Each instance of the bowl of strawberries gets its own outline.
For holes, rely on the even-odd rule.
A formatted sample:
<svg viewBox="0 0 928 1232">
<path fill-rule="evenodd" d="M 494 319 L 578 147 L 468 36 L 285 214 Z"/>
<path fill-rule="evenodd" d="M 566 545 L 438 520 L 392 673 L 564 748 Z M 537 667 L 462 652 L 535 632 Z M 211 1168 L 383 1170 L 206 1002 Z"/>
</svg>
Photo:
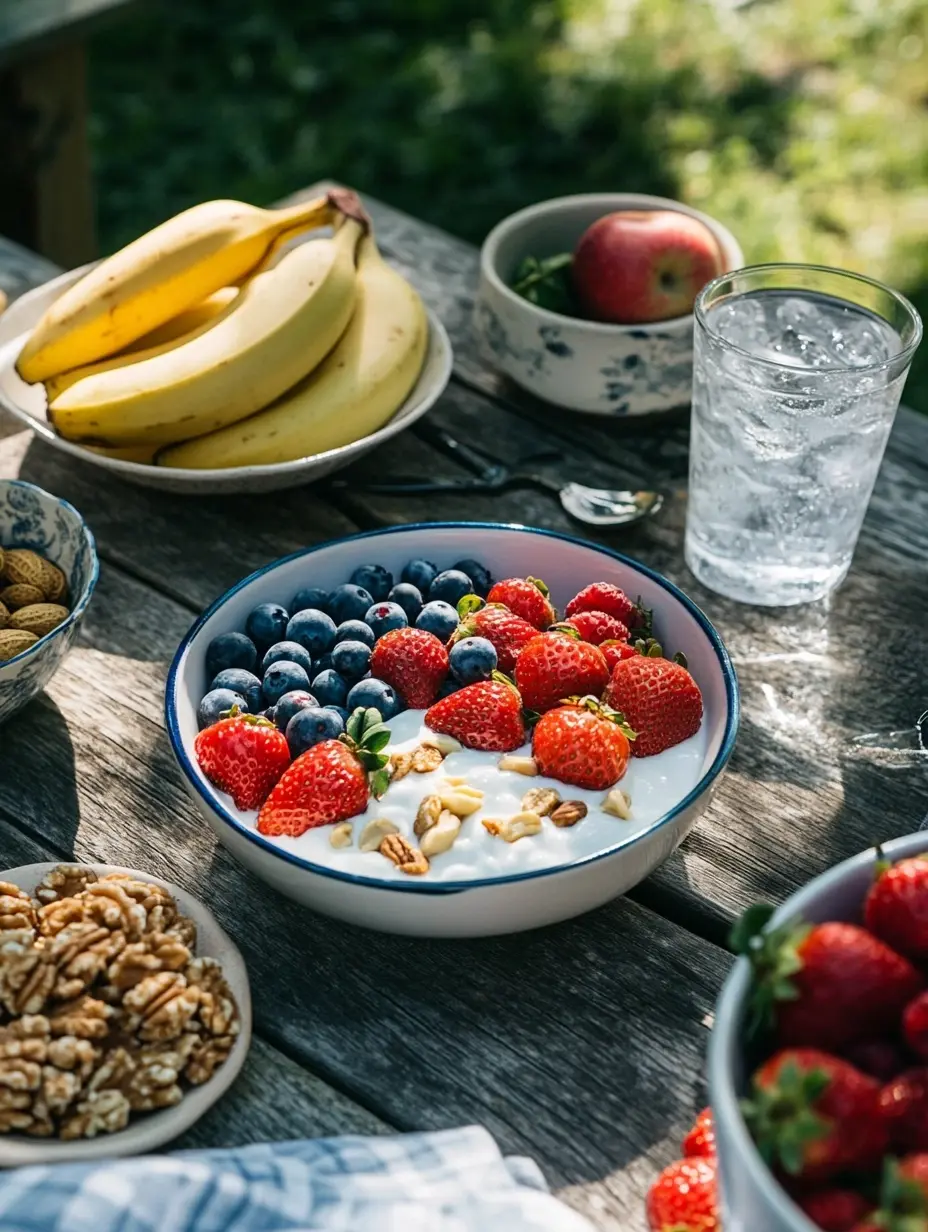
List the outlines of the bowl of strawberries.
<svg viewBox="0 0 928 1232">
<path fill-rule="evenodd" d="M 709 1053 L 710 1092 L 720 1187 L 720 1228 L 736 1232 L 928 1232 L 928 834 L 917 833 L 860 854 L 813 880 L 775 912 L 759 904 L 744 914 L 732 937 L 741 954 L 720 995 Z"/>
<path fill-rule="evenodd" d="M 467 523 L 414 525 L 363 534 L 303 551 L 256 572 L 217 600 L 190 629 L 172 664 L 166 695 L 167 729 L 187 787 L 207 822 L 235 856 L 281 892 L 333 916 L 386 931 L 433 936 L 472 936 L 517 931 L 567 918 L 604 903 L 641 880 L 680 843 L 706 805 L 734 745 L 738 716 L 737 682 L 724 646 L 704 614 L 671 583 L 638 563 L 583 540 L 523 527 Z"/>
</svg>

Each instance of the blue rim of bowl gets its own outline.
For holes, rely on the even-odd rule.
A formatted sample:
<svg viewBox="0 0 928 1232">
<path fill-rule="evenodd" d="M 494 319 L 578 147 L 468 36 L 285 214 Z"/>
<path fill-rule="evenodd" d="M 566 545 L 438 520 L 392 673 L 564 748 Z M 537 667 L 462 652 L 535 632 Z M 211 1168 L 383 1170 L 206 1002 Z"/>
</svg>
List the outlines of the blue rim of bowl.
<svg viewBox="0 0 928 1232">
<path fill-rule="evenodd" d="M 0 481 L 4 487 L 19 487 L 36 493 L 40 496 L 52 501 L 75 517 L 85 537 L 91 553 L 92 566 L 90 577 L 79 600 L 63 622 L 24 651 L 0 664 L 0 668 L 23 662 L 36 654 L 81 619 L 90 601 L 99 577 L 99 562 L 94 536 L 86 521 L 76 508 L 63 498 L 59 497 L 36 485 L 22 480 L 11 479 Z"/>
<path fill-rule="evenodd" d="M 600 861 L 648 837 L 669 824 L 710 788 L 732 755 L 740 717 L 739 687 L 733 665 L 718 633 L 701 609 L 680 589 L 662 575 L 639 562 L 593 542 L 559 532 L 516 524 L 477 522 L 433 522 L 383 528 L 328 541 L 283 557 L 251 573 L 219 597 L 197 620 L 180 643 L 169 670 L 165 696 L 166 724 L 173 751 L 186 778 L 212 812 L 253 845 L 303 870 L 341 882 L 395 893 L 436 895 L 449 894 L 547 877 Z M 722 672 L 726 690 L 727 712 L 723 741 L 710 768 L 685 797 L 647 829 L 599 851 L 549 868 L 529 870 L 497 877 L 427 884 L 418 881 L 405 884 L 331 869 L 279 848 L 273 841 L 249 829 L 206 790 L 183 745 L 174 700 L 179 669 L 190 645 L 208 620 L 237 593 L 257 579 L 294 560 L 309 557 L 334 545 L 418 531 L 447 529 L 460 530 L 517 531 L 558 540 L 601 553 L 642 574 L 663 588 L 693 616 L 712 646 Z"/>
</svg>

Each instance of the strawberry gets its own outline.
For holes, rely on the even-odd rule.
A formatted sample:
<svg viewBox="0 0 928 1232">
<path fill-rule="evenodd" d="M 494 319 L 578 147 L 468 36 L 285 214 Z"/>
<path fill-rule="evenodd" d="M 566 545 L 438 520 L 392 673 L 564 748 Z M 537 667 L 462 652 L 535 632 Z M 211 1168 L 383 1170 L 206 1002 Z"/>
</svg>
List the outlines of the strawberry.
<svg viewBox="0 0 928 1232">
<path fill-rule="evenodd" d="M 859 1069 L 885 1083 L 898 1074 L 907 1066 L 901 1047 L 892 1039 L 865 1040 L 843 1051 L 844 1057 Z"/>
<path fill-rule="evenodd" d="M 892 1146 L 901 1151 L 928 1151 L 928 1068 L 913 1068 L 899 1074 L 884 1085 L 880 1093 L 880 1111 L 888 1130 Z"/>
<path fill-rule="evenodd" d="M 629 738 L 635 739 L 622 715 L 599 703 L 594 696 L 573 699 L 570 703 L 547 711 L 537 723 L 533 735 L 532 752 L 541 774 L 578 787 L 593 789 L 603 789 L 613 786 L 626 772 L 629 754 Z"/>
<path fill-rule="evenodd" d="M 429 632 L 415 628 L 403 627 L 386 633 L 377 641 L 371 654 L 370 669 L 373 676 L 387 682 L 401 695 L 409 707 L 416 709 L 427 708 L 435 699 L 441 685 L 447 677 L 449 666 L 448 652 L 438 637 Z"/>
<path fill-rule="evenodd" d="M 823 1232 L 852 1232 L 856 1224 L 873 1210 L 873 1203 L 855 1190 L 844 1188 L 826 1188 L 798 1197 L 797 1204 L 814 1224 Z"/>
<path fill-rule="evenodd" d="M 646 1213 L 650 1232 L 721 1232 L 722 1227 L 718 1209 L 716 1161 L 705 1158 L 693 1158 L 676 1161 L 663 1170 L 650 1187 L 646 1201 Z"/>
<path fill-rule="evenodd" d="M 577 630 L 584 641 L 599 645 L 608 639 L 624 642 L 628 642 L 629 630 L 623 623 L 607 613 L 596 611 L 581 611 L 564 622 Z"/>
<path fill-rule="evenodd" d="M 389 759 L 381 751 L 389 741 L 390 733 L 377 710 L 357 708 L 348 720 L 346 732 L 339 739 L 323 741 L 296 758 L 271 792 L 259 813 L 257 830 L 263 835 L 297 837 L 308 829 L 353 817 L 366 809 L 372 785 L 377 795 L 387 786 L 384 768 Z"/>
<path fill-rule="evenodd" d="M 538 636 L 538 628 L 500 604 L 475 607 L 483 602 L 474 596 L 465 596 L 458 605 L 461 623 L 451 638 L 453 642 L 465 637 L 480 636 L 489 640 L 497 651 L 499 672 L 508 674 L 513 672 L 518 654 L 529 641 Z"/>
<path fill-rule="evenodd" d="M 852 1232 L 928 1232 L 928 1154 L 912 1154 L 897 1162 L 891 1158 L 885 1161 L 879 1209 L 854 1226 Z"/>
<path fill-rule="evenodd" d="M 864 909 L 864 920 L 868 929 L 898 952 L 916 961 L 928 961 L 928 858 L 917 856 L 889 865 L 880 861 L 877 866 L 877 876 L 866 897 Z"/>
<path fill-rule="evenodd" d="M 682 1141 L 682 1151 L 684 1156 L 690 1158 L 698 1156 L 715 1157 L 716 1149 L 714 1127 L 711 1109 L 707 1107 L 700 1112 L 694 1124 Z"/>
<path fill-rule="evenodd" d="M 516 661 L 515 680 L 526 708 L 539 713 L 549 710 L 568 697 L 592 695 L 599 698 L 609 679 L 609 670 L 601 651 L 595 646 L 580 640 L 574 630 L 569 634 L 561 630 L 539 634 L 520 651 Z"/>
<path fill-rule="evenodd" d="M 537 631 L 546 629 L 557 619 L 555 610 L 549 599 L 549 590 L 544 582 L 533 577 L 504 579 L 494 584 L 487 596 L 487 603 L 492 604 L 500 604 L 530 623 Z"/>
<path fill-rule="evenodd" d="M 493 679 L 469 685 L 435 703 L 425 714 L 425 723 L 431 730 L 453 736 L 468 748 L 494 752 L 509 752 L 518 748 L 527 741 L 521 699 L 513 684 L 499 673 L 494 673 Z"/>
<path fill-rule="evenodd" d="M 232 796 L 235 807 L 242 810 L 259 809 L 290 763 L 290 753 L 285 736 L 268 720 L 249 714 L 239 714 L 235 707 L 229 716 L 202 730 L 194 740 L 195 755 L 203 772 L 216 787 Z"/>
<path fill-rule="evenodd" d="M 791 922 L 764 932 L 773 909 L 761 904 L 747 910 L 731 935 L 734 948 L 748 957 L 754 970 L 753 1031 L 764 1025 L 775 1026 L 780 1045 L 804 1045 L 839 1051 L 854 1044 L 894 1033 L 905 1006 L 922 987 L 922 976 L 910 963 L 861 927 L 849 923 L 831 922 L 812 926 Z"/>
<path fill-rule="evenodd" d="M 879 1110 L 880 1084 L 845 1061 L 815 1048 L 798 1048 L 779 1051 L 753 1074 L 751 1096 L 742 1105 L 743 1115 L 761 1155 L 769 1165 L 805 1182 L 826 1181 L 844 1171 L 878 1164 L 887 1146 L 887 1130 Z"/>
<path fill-rule="evenodd" d="M 640 655 L 620 661 L 613 670 L 603 698 L 609 705 L 621 711 L 638 734 L 633 752 L 638 757 L 650 756 L 662 752 L 695 734 L 699 729 L 702 717 L 702 697 L 698 686 L 684 665 L 662 657 Z"/>
<path fill-rule="evenodd" d="M 644 610 L 637 607 L 620 588 L 610 583 L 598 582 L 583 588 L 568 604 L 565 610 L 565 616 L 569 618 L 580 612 L 592 611 L 603 612 L 613 617 L 628 628 L 638 628 L 644 624 Z"/>
<path fill-rule="evenodd" d="M 907 1005 L 903 1014 L 902 1024 L 903 1032 L 906 1043 L 913 1053 L 921 1059 L 928 1062 L 928 993 L 924 992 L 918 995 Z"/>
<path fill-rule="evenodd" d="M 637 656 L 639 652 L 635 647 L 625 642 L 608 639 L 598 644 L 605 658 L 610 671 L 610 675 L 616 664 L 624 659 Z"/>
</svg>

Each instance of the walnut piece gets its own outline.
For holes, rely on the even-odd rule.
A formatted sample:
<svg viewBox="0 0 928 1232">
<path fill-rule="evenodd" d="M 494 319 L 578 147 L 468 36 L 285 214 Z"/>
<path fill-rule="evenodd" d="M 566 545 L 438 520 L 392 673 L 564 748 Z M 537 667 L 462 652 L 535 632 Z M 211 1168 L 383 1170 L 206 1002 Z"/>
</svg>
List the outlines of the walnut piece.
<svg viewBox="0 0 928 1232">
<path fill-rule="evenodd" d="M 35 897 L 43 906 L 59 900 L 75 897 L 86 889 L 88 885 L 97 881 L 97 874 L 91 869 L 80 866 L 60 865 L 46 874 L 35 890 Z"/>
<path fill-rule="evenodd" d="M 143 908 L 146 917 L 142 932 L 168 932 L 178 918 L 177 905 L 168 891 L 161 886 L 120 873 L 112 873 L 101 879 L 100 886 L 117 885 L 125 895 Z"/>
<path fill-rule="evenodd" d="M 397 832 L 398 828 L 393 822 L 385 818 L 375 818 L 366 824 L 361 833 L 358 840 L 358 849 L 363 852 L 371 852 L 378 851 L 384 838 Z"/>
<path fill-rule="evenodd" d="M 200 996 L 198 987 L 188 987 L 185 976 L 175 972 L 161 972 L 144 979 L 126 993 L 122 1005 L 128 1016 L 127 1027 L 137 1033 L 139 1041 L 156 1042 L 175 1039 L 189 1029 L 190 1023 L 199 1005 Z"/>
<path fill-rule="evenodd" d="M 28 943 L 10 941 L 0 946 L 0 1002 L 9 1014 L 14 1016 L 38 1014 L 42 1011 L 53 989 L 57 974 L 56 966 L 50 961 L 47 954 Z"/>
<path fill-rule="evenodd" d="M 525 837 L 539 833 L 542 828 L 542 820 L 538 814 L 530 811 L 525 811 L 505 820 L 493 819 L 484 819 L 482 824 L 490 834 L 502 838 L 509 843 L 515 842 Z"/>
<path fill-rule="evenodd" d="M 564 802 L 556 807 L 550 814 L 550 820 L 559 828 L 571 827 L 588 815 L 587 805 L 581 801 L 574 800 Z"/>
<path fill-rule="evenodd" d="M 628 820 L 631 816 L 631 797 L 620 788 L 613 788 L 604 799 L 600 806 L 602 811 L 615 816 L 623 820 Z"/>
<path fill-rule="evenodd" d="M 199 990 L 199 1004 L 197 1016 L 208 1033 L 215 1036 L 233 1036 L 238 1034 L 240 1027 L 237 1005 L 218 961 L 210 957 L 203 956 L 192 961 L 186 971 L 188 985 Z"/>
<path fill-rule="evenodd" d="M 235 1035 L 211 1036 L 204 1039 L 198 1036 L 193 1037 L 196 1042 L 194 1049 L 183 1074 L 193 1085 L 200 1085 L 208 1081 L 218 1067 L 222 1065 L 229 1055 L 235 1043 Z"/>
<path fill-rule="evenodd" d="M 423 798 L 419 805 L 413 829 L 416 836 L 421 838 L 427 831 L 437 823 L 442 811 L 442 803 L 439 795 L 431 794 Z"/>
<path fill-rule="evenodd" d="M 422 837 L 420 845 L 422 854 L 429 859 L 450 849 L 460 832 L 462 823 L 460 817 L 447 810 L 443 810 L 436 824 L 428 829 Z"/>
<path fill-rule="evenodd" d="M 46 945 L 45 952 L 57 968 L 57 976 L 52 995 L 57 999 L 68 1000 L 78 996 L 89 987 L 125 947 L 125 935 L 121 932 L 113 932 L 86 919 L 83 923 L 68 926 L 56 934 Z"/>
<path fill-rule="evenodd" d="M 71 1140 L 81 1138 L 92 1138 L 101 1133 L 113 1133 L 125 1128 L 129 1121 L 130 1105 L 128 1099 L 121 1091 L 110 1089 L 91 1092 L 77 1105 L 72 1115 L 61 1124 L 60 1137 L 64 1140 Z"/>
<path fill-rule="evenodd" d="M 390 783 L 398 782 L 404 778 L 413 770 L 413 754 L 409 752 L 398 752 L 391 755 L 387 766 Z"/>
<path fill-rule="evenodd" d="M 109 965 L 106 978 L 114 989 L 121 990 L 133 987 L 147 975 L 160 971 L 182 971 L 191 960 L 191 952 L 182 941 L 167 934 L 150 933 L 140 941 L 128 944 Z"/>
<path fill-rule="evenodd" d="M 116 1010 L 102 1001 L 85 994 L 56 1008 L 49 1018 L 50 1031 L 53 1036 L 74 1037 L 81 1039 L 103 1039 L 109 1034 L 111 1022 L 115 1020 Z"/>
<path fill-rule="evenodd" d="M 543 817 L 549 815 L 561 802 L 561 796 L 556 789 L 545 787 L 531 789 L 523 795 L 521 802 L 522 811 L 532 811 Z"/>
<path fill-rule="evenodd" d="M 421 875 L 429 871 L 429 861 L 418 848 L 414 848 L 402 835 L 396 833 L 387 835 L 383 840 L 379 849 L 383 855 L 394 862 L 401 872 L 411 875 Z"/>
<path fill-rule="evenodd" d="M 422 774 L 431 772 L 439 768 L 444 760 L 444 755 L 438 746 L 427 744 L 420 744 L 414 751 L 412 755 L 412 768 L 414 772 Z"/>
<path fill-rule="evenodd" d="M 30 939 L 34 934 L 37 923 L 36 910 L 30 896 L 12 883 L 0 882 L 0 943 L 11 938 L 7 935 L 14 932 L 19 940 Z"/>
</svg>

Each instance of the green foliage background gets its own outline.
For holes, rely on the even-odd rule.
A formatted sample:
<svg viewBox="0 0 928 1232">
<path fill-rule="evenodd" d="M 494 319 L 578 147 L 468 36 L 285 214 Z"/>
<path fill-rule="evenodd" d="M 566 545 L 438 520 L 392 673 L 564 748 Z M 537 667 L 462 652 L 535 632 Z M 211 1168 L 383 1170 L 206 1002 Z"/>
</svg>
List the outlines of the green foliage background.
<svg viewBox="0 0 928 1232">
<path fill-rule="evenodd" d="M 917 0 L 330 0 L 177 0 L 168 7 L 154 5 L 98 34 L 92 43 L 93 125 L 104 245 L 111 249 L 185 205 L 220 194 L 265 204 L 319 177 L 339 178 L 476 242 L 503 215 L 526 203 L 571 191 L 638 190 L 678 197 L 718 216 L 738 234 L 748 259 L 816 261 L 861 270 L 908 292 L 928 316 L 928 3 Z M 928 344 L 907 386 L 906 400 L 928 412 Z"/>
</svg>

